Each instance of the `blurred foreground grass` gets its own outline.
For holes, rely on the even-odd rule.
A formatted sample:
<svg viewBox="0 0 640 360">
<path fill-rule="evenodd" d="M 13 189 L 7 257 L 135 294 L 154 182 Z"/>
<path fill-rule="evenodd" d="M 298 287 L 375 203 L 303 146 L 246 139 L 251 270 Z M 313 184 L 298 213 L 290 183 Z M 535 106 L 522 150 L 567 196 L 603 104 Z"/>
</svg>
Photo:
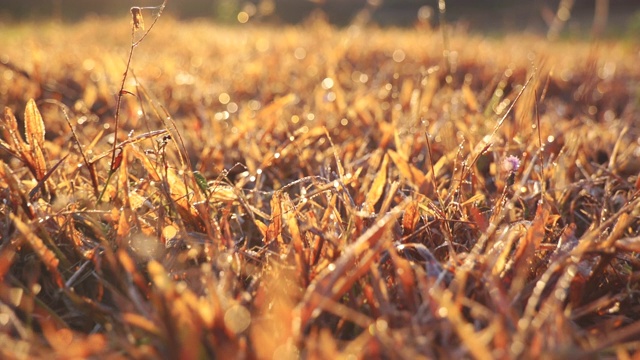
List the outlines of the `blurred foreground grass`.
<svg viewBox="0 0 640 360">
<path fill-rule="evenodd" d="M 135 51 L 123 98 L 119 136 L 122 161 L 99 204 L 97 198 L 109 172 L 116 100 L 132 32 L 128 21 L 92 19 L 73 25 L 27 23 L 0 27 L 0 102 L 3 106 L 0 181 L 0 352 L 4 358 L 111 356 L 141 358 L 334 358 L 354 355 L 359 358 L 550 358 L 638 354 L 640 251 L 639 163 L 640 45 L 634 42 L 554 43 L 522 34 L 497 40 L 453 32 L 443 57 L 442 32 L 426 29 L 401 30 L 352 27 L 338 30 L 317 19 L 296 27 L 226 27 L 164 18 Z"/>
</svg>

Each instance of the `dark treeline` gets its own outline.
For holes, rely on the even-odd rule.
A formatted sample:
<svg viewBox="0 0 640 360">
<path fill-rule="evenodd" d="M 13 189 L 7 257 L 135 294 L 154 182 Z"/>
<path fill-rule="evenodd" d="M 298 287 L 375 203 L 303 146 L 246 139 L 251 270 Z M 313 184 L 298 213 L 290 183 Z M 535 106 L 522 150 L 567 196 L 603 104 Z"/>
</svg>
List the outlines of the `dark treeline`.
<svg viewBox="0 0 640 360">
<path fill-rule="evenodd" d="M 322 10 L 331 22 L 340 25 L 347 24 L 358 12 L 367 6 L 367 0 L 170 0 L 166 12 L 180 18 L 207 18 L 220 21 L 233 21 L 238 12 L 247 8 L 258 9 L 256 13 L 262 21 L 282 23 L 296 23 L 305 19 L 315 10 Z M 543 12 L 549 13 L 557 10 L 559 0 L 533 0 L 523 1 L 501 0 L 449 0 L 447 4 L 447 18 L 454 20 L 463 20 L 476 27 L 525 29 L 529 27 L 541 26 Z M 0 17 L 17 20 L 50 17 L 68 21 L 79 20 L 89 15 L 108 16 L 122 16 L 132 6 L 158 6 L 162 0 L 23 0 L 0 0 Z M 373 20 L 381 25 L 410 26 L 417 20 L 418 10 L 424 6 L 431 7 L 432 21 L 437 22 L 438 0 L 375 0 L 381 3 L 372 14 Z M 639 0 L 609 0 L 610 14 L 617 16 L 630 15 L 640 10 Z M 586 20 L 593 15 L 595 0 L 580 0 L 574 5 L 573 14 Z M 265 8 L 259 3 L 272 5 L 273 12 L 260 17 L 260 10 Z"/>
</svg>

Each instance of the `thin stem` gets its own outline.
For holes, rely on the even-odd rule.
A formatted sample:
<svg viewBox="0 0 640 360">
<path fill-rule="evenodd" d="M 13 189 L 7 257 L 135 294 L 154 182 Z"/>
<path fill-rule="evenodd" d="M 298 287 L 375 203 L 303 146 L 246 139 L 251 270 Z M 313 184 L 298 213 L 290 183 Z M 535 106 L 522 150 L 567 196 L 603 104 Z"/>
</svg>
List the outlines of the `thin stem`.
<svg viewBox="0 0 640 360">
<path fill-rule="evenodd" d="M 131 45 L 124 73 L 122 79 L 120 88 L 118 92 L 116 106 L 114 125 L 115 126 L 110 166 L 108 175 L 103 189 L 98 198 L 97 203 L 100 203 L 110 180 L 117 167 L 113 165 L 116 164 L 116 157 L 118 152 L 116 150 L 118 146 L 118 136 L 120 120 L 120 113 L 123 95 L 127 93 L 124 89 L 131 64 L 135 48 L 143 41 L 150 32 L 162 14 L 168 0 L 164 0 L 162 4 L 159 8 L 159 12 L 147 30 L 142 35 L 139 40 L 135 41 L 135 36 L 136 28 L 133 24 L 131 27 Z"/>
</svg>

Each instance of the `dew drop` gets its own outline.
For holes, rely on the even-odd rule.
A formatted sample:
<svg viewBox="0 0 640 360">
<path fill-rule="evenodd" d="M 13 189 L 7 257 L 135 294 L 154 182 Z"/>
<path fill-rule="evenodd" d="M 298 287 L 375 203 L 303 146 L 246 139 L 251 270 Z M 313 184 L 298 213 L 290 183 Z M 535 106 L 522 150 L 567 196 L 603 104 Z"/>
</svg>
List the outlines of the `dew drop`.
<svg viewBox="0 0 640 360">
<path fill-rule="evenodd" d="M 322 85 L 323 89 L 327 90 L 332 88 L 334 85 L 334 80 L 331 78 L 326 78 L 322 81 Z"/>
</svg>

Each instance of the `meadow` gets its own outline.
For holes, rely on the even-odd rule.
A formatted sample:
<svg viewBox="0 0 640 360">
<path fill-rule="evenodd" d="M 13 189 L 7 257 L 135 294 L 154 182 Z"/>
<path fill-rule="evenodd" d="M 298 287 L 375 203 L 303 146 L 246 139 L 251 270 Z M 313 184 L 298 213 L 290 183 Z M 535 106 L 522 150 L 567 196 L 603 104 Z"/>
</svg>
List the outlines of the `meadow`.
<svg viewBox="0 0 640 360">
<path fill-rule="evenodd" d="M 548 40 L 528 33 L 486 38 L 451 26 L 446 32 L 425 25 L 402 29 L 359 25 L 336 29 L 317 15 L 296 26 L 259 25 L 224 26 L 202 21 L 183 22 L 163 15 L 149 32 L 154 18 L 145 12 L 145 29 L 126 17 L 114 19 L 89 18 L 73 25 L 54 22 L 0 24 L 0 166 L 0 355 L 6 359 L 49 358 L 259 358 L 473 358 L 477 359 L 627 357 L 640 355 L 640 128 L 640 43 L 636 40 Z"/>
</svg>

